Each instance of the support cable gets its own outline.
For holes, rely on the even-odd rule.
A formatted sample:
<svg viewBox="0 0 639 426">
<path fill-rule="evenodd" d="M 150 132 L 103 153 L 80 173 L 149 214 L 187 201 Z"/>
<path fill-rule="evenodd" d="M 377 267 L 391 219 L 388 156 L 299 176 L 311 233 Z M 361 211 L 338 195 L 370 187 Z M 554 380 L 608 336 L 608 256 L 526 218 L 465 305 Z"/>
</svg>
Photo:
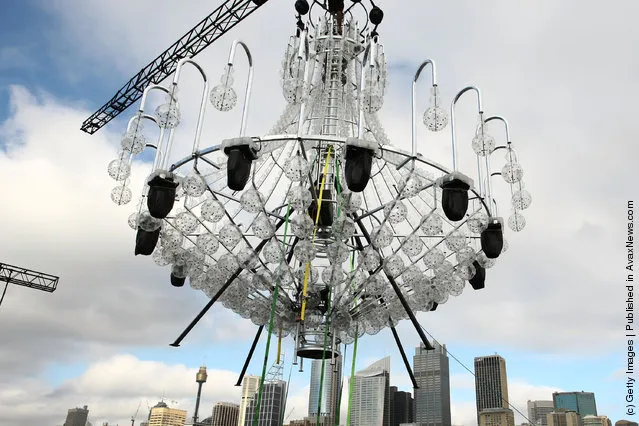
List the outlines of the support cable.
<svg viewBox="0 0 639 426">
<path fill-rule="evenodd" d="M 253 426 L 258 426 L 258 421 L 261 401 L 262 397 L 267 365 L 274 320 L 274 315 L 277 302 L 278 292 L 280 283 L 279 282 L 274 286 L 273 295 L 273 300 L 270 313 L 269 326 L 264 359 L 263 367 L 258 394 L 258 397 L 256 407 L 253 418 Z M 284 249 L 286 249 L 286 243 L 288 230 L 290 210 L 290 203 L 287 207 L 287 211 L 285 221 L 283 244 Z"/>
<path fill-rule="evenodd" d="M 475 378 L 476 378 L 475 373 L 447 349 L 446 353 L 451 357 Z M 523 417 L 530 424 L 535 424 L 531 420 L 513 405 L 507 400 L 500 395 L 499 396 L 502 401 L 507 403 L 510 408 L 511 408 Z M 421 329 L 436 343 L 440 346 L 442 346 L 424 327 L 420 325 Z"/>
</svg>

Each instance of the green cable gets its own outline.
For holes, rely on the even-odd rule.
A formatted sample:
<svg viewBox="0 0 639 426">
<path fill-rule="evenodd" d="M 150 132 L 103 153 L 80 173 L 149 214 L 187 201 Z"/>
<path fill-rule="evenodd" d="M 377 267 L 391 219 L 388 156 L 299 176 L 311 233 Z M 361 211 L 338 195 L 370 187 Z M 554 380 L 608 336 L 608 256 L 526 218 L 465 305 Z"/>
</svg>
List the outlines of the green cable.
<svg viewBox="0 0 639 426">
<path fill-rule="evenodd" d="M 316 422 L 316 426 L 320 426 L 320 417 L 321 405 L 323 389 L 324 376 L 325 372 L 325 357 L 326 353 L 327 337 L 329 325 L 328 319 L 327 317 L 327 322 L 325 327 L 324 338 L 324 343 L 322 357 L 322 362 L 320 382 L 320 386 L 318 402 L 317 418 Z M 327 313 L 330 309 L 330 303 L 331 293 L 330 289 L 327 302 Z"/>
<path fill-rule="evenodd" d="M 339 426 L 340 415 L 341 405 L 341 396 L 343 384 L 343 382 L 342 381 L 339 385 L 339 392 L 337 404 L 337 410 L 335 418 L 335 426 Z M 347 351 L 347 345 L 344 345 L 344 353 L 342 356 L 342 361 L 345 359 Z"/>
<path fill-rule="evenodd" d="M 357 351 L 358 335 L 358 330 L 359 326 L 357 324 L 356 329 L 356 333 L 354 341 L 353 354 L 350 378 L 347 414 L 346 426 L 350 426 L 351 410 L 352 399 L 354 380 L 355 368 Z M 341 187 L 339 177 L 339 163 L 336 155 L 336 183 L 338 195 L 339 195 L 341 191 Z M 339 424 L 339 411 L 341 408 L 341 398 L 340 396 L 338 407 L 338 412 L 336 417 L 336 421 L 335 425 L 338 426 Z M 351 257 L 351 272 L 354 268 L 354 252 Z M 338 202 L 338 216 L 339 216 L 341 207 Z"/>
<path fill-rule="evenodd" d="M 320 420 L 321 404 L 323 392 L 323 385 L 325 370 L 325 354 L 326 350 L 328 329 L 329 328 L 328 317 L 327 319 L 327 323 L 325 328 L 324 337 L 323 351 L 322 356 L 322 362 L 319 393 L 317 414 L 316 419 L 316 426 L 320 426 Z M 338 197 L 341 192 L 341 189 L 339 179 L 339 163 L 337 155 L 334 158 L 336 174 L 336 186 Z M 327 312 L 331 311 L 330 310 L 330 302 L 332 291 L 329 291 L 328 301 L 327 306 Z M 340 215 L 340 207 L 338 202 L 337 217 L 341 216 Z M 339 418 L 339 414 L 337 414 L 337 418 Z"/>
<path fill-rule="evenodd" d="M 356 358 L 357 351 L 358 337 L 358 324 L 356 327 L 356 333 L 354 342 L 352 363 L 349 387 L 348 409 L 347 416 L 346 426 L 350 426 L 351 410 L 352 398 L 354 383 L 354 378 Z"/>
<path fill-rule="evenodd" d="M 274 316 L 278 293 L 279 285 L 278 281 L 273 292 L 273 300 L 270 314 L 269 327 L 266 345 L 263 367 L 255 412 L 253 418 L 253 426 L 257 426 L 264 384 L 269 351 L 272 332 L 274 321 Z M 290 203 L 287 208 L 285 223 L 283 242 L 285 248 L 289 221 Z"/>
<path fill-rule="evenodd" d="M 348 406 L 347 419 L 346 426 L 350 426 L 351 408 L 354 379 L 356 359 L 357 352 L 358 336 L 358 331 L 359 325 L 356 325 L 354 344 L 351 369 L 349 388 Z M 354 252 L 351 257 L 351 272 L 354 268 Z M 355 305 L 355 300 L 353 304 Z"/>
</svg>

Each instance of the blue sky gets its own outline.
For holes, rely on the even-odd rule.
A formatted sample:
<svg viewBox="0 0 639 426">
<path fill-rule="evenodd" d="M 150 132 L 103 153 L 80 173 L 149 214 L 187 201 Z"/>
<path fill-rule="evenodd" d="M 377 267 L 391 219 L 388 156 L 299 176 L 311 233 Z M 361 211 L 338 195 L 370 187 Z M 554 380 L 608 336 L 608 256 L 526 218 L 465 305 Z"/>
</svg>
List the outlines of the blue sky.
<svg viewBox="0 0 639 426">
<path fill-rule="evenodd" d="M 4 177 L 7 205 L 0 214 L 0 231 L 6 244 L 0 245 L 0 261 L 62 275 L 58 291 L 50 295 L 11 286 L 0 310 L 0 341 L 11 343 L 0 349 L 0 425 L 14 425 L 25 413 L 38 412 L 33 424 L 61 425 L 68 408 L 90 404 L 94 421 L 125 422 L 141 400 L 153 403 L 164 394 L 192 411 L 195 370 L 204 362 L 214 373 L 205 388 L 205 404 L 238 397 L 233 385 L 257 327 L 217 305 L 179 349 L 168 346 L 206 301 L 206 296 L 189 288 L 175 289 L 167 285 L 167 271 L 156 267 L 150 259 L 133 258 L 127 212 L 110 203 L 106 166 L 115 153 L 129 110 L 93 137 L 79 132 L 81 123 L 139 69 L 205 15 L 210 5 L 194 4 L 176 8 L 173 1 L 135 3 L 68 0 L 4 1 L 0 7 L 0 165 Z M 552 390 L 595 392 L 599 412 L 616 421 L 624 417 L 624 379 L 619 375 L 626 362 L 623 334 L 623 228 L 625 201 L 635 196 L 637 146 L 633 145 L 635 100 L 639 90 L 635 58 L 629 54 L 639 35 L 631 19 L 636 7 L 630 0 L 602 10 L 576 2 L 557 5 L 550 1 L 517 8 L 491 1 L 482 7 L 462 0 L 458 5 L 423 5 L 415 0 L 412 12 L 387 4 L 384 38 L 391 82 L 381 117 L 392 139 L 407 149 L 410 131 L 409 81 L 420 58 L 438 57 L 442 94 L 448 101 L 456 88 L 478 81 L 491 105 L 509 117 L 534 200 L 527 230 L 510 238 L 510 251 L 489 274 L 489 284 L 479 293 L 469 289 L 434 312 L 417 316 L 422 324 L 470 369 L 476 356 L 499 353 L 507 362 L 511 402 L 525 413 L 526 399 L 551 399 Z M 284 105 L 277 89 L 279 59 L 294 23 L 268 30 L 245 22 L 198 58 L 214 77 L 221 73 L 231 41 L 239 36 L 252 47 L 256 57 L 256 86 L 249 131 L 261 135 L 274 123 Z M 388 329 L 360 341 L 357 369 L 389 354 L 392 358 L 391 382 L 408 391 L 410 383 Z M 451 359 L 453 423 L 474 425 L 474 393 L 471 375 Z M 304 375 L 293 371 L 289 405 L 295 418 L 301 417 L 306 409 L 308 368 Z M 214 118 L 214 130 L 205 131 L 206 140 L 236 133 L 237 114 L 228 119 Z M 258 11 L 264 23 L 288 19 L 293 6 L 277 3 Z M 410 358 L 419 339 L 409 323 L 401 323 L 398 329 Z M 436 138 L 419 144 L 444 164 L 448 145 Z M 259 374 L 264 352 L 263 335 L 248 372 Z M 128 367 L 137 370 L 118 382 L 114 371 Z M 432 16 L 429 25 L 421 25 L 413 16 Z M 42 195 L 52 200 L 45 210 L 38 201 Z M 140 182 L 146 168 L 136 165 Z M 350 369 L 350 348 L 343 371 Z M 411 37 L 401 37 L 402 24 Z M 284 348 L 292 352 L 290 338 Z"/>
</svg>

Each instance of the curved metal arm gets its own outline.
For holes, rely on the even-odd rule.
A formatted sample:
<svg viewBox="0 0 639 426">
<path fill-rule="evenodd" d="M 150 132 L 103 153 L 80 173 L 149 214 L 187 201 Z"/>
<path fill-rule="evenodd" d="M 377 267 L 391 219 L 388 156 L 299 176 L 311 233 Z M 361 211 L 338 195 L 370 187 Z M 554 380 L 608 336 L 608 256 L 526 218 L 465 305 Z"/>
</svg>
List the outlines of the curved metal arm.
<svg viewBox="0 0 639 426">
<path fill-rule="evenodd" d="M 501 116 L 492 116 L 490 117 L 485 119 L 484 122 L 485 123 L 495 120 L 501 121 L 504 125 L 507 144 L 510 145 L 511 141 L 509 133 L 509 125 L 506 119 Z"/>
<path fill-rule="evenodd" d="M 146 87 L 142 96 L 140 106 L 138 112 L 138 116 L 143 116 L 145 107 L 149 92 L 152 90 L 159 90 L 169 95 L 175 101 L 174 92 L 165 87 L 158 84 L 153 84 Z M 160 136 L 156 148 L 153 164 L 153 171 L 160 167 L 167 156 L 163 156 L 163 145 L 162 143 L 164 139 L 164 128 L 160 127 Z M 170 133 L 168 144 L 168 149 L 170 149 L 171 142 L 174 129 L 172 129 Z M 155 119 L 153 121 L 157 122 Z"/>
<path fill-rule="evenodd" d="M 209 91 L 209 84 L 207 76 L 202 67 L 190 58 L 183 58 L 178 63 L 173 80 L 173 84 L 177 87 L 182 67 L 186 64 L 191 64 L 199 71 L 204 81 L 204 85 L 199 113 L 196 128 L 196 132 L 193 146 L 192 153 L 196 153 L 199 149 L 199 145 L 202 131 L 202 127 L 207 103 L 207 98 Z"/>
<path fill-rule="evenodd" d="M 487 156 L 486 161 L 487 173 L 490 173 L 490 176 L 487 183 L 487 188 L 491 189 L 492 185 L 492 176 L 496 174 L 502 175 L 499 173 L 491 173 L 490 171 L 489 164 L 490 159 L 489 158 L 495 151 L 501 148 L 507 149 L 512 162 L 512 152 L 510 134 L 508 121 L 504 117 L 500 116 L 492 116 L 485 119 L 484 122 L 485 123 L 496 120 L 501 122 L 504 126 L 506 139 L 507 144 L 505 146 L 497 147 Z M 495 204 L 495 212 L 497 212 L 497 208 Z"/>
<path fill-rule="evenodd" d="M 478 105 L 478 111 L 480 115 L 483 115 L 483 110 L 480 89 L 474 86 L 468 86 L 463 89 L 456 95 L 451 103 L 451 112 L 450 116 L 451 128 L 452 148 L 453 164 L 453 170 L 457 172 L 457 151 L 455 135 L 455 106 L 457 102 L 463 94 L 471 90 L 475 91 L 477 95 Z"/>
<path fill-rule="evenodd" d="M 146 119 L 158 124 L 157 120 L 154 116 L 138 112 L 138 113 L 131 117 L 127 124 L 126 133 L 131 132 L 133 124 L 135 123 L 139 124 L 142 119 Z M 158 147 L 161 142 L 163 135 L 163 130 L 164 129 L 160 128 L 160 136 L 158 141 L 156 145 L 148 144 L 144 147 L 151 147 L 156 149 L 156 159 L 157 155 Z M 131 152 L 128 161 L 129 167 L 132 163 L 133 155 Z M 153 169 L 155 169 L 156 164 L 154 159 L 154 164 Z M 135 131 L 137 134 L 137 127 Z"/>
<path fill-rule="evenodd" d="M 242 109 L 242 113 L 240 133 L 240 137 L 243 137 L 245 135 L 247 115 L 248 115 L 248 107 L 250 98 L 253 76 L 253 63 L 252 56 L 249 49 L 245 43 L 239 40 L 235 40 L 233 43 L 229 53 L 228 66 L 232 68 L 236 50 L 237 45 L 241 45 L 243 48 L 246 54 L 249 66 L 249 72 L 246 86 L 245 93 L 244 103 Z"/>
<path fill-rule="evenodd" d="M 304 61 L 304 67 L 303 90 L 308 82 L 309 62 L 309 57 L 308 34 L 306 29 L 300 35 L 300 41 L 298 49 L 298 53 L 297 58 Z M 297 134 L 298 138 L 302 136 L 303 123 L 305 111 L 305 103 L 303 100 L 300 104 L 300 108 L 298 122 L 298 130 Z"/>
<path fill-rule="evenodd" d="M 143 94 L 141 100 L 140 106 L 138 111 L 140 114 L 144 112 L 144 108 L 145 108 L 148 95 L 148 93 L 152 90 L 159 90 L 173 97 L 171 91 L 165 87 L 158 84 L 153 84 L 148 86 L 144 89 Z"/>
<path fill-rule="evenodd" d="M 412 156 L 416 156 L 416 121 L 415 117 L 416 107 L 416 88 L 417 82 L 422 71 L 429 63 L 431 66 L 431 77 L 433 89 L 437 87 L 436 72 L 436 67 L 434 61 L 426 59 L 419 67 L 414 77 L 412 87 L 412 117 L 411 115 L 412 123 L 412 131 L 411 135 L 412 139 Z"/>
<path fill-rule="evenodd" d="M 378 38 L 377 36 L 371 38 L 368 44 L 365 49 L 363 58 L 362 60 L 362 64 L 360 80 L 360 93 L 359 97 L 358 106 L 359 117 L 357 137 L 360 138 L 362 137 L 364 122 L 363 97 L 362 92 L 364 87 L 365 81 L 365 72 L 367 67 L 366 64 L 368 58 L 371 62 L 368 64 L 368 68 L 374 68 L 376 64 L 375 63 L 375 59 L 377 50 Z"/>
<path fill-rule="evenodd" d="M 499 216 L 498 212 L 497 203 L 496 199 L 492 198 L 492 200 L 489 199 L 489 203 L 488 203 L 490 206 L 490 200 L 494 206 L 494 211 L 492 214 L 490 208 L 487 209 L 491 217 L 494 216 L 496 217 Z M 490 173 L 486 178 L 485 176 L 484 182 L 485 186 L 489 186 L 490 184 L 492 187 L 492 177 L 496 175 L 501 175 L 501 172 L 492 172 L 494 173 Z"/>
<path fill-rule="evenodd" d="M 157 120 L 154 116 L 147 114 L 141 113 L 139 113 L 131 117 L 127 124 L 126 131 L 127 133 L 131 131 L 131 127 L 134 122 L 138 122 L 139 123 L 141 119 L 147 119 L 157 124 Z"/>
</svg>

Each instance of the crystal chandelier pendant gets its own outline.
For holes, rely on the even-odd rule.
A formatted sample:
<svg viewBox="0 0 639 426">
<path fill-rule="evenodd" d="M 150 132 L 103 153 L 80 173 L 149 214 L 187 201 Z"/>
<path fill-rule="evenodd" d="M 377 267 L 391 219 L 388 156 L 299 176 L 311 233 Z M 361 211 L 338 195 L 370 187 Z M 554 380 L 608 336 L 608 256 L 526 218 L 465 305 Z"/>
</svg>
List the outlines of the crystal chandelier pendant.
<svg viewBox="0 0 639 426">
<path fill-rule="evenodd" d="M 151 172 L 143 185 L 142 198 L 128 222 L 136 233 L 135 254 L 151 255 L 158 266 L 169 266 L 172 286 L 190 286 L 258 325 L 270 325 L 271 332 L 293 337 L 297 357 L 316 359 L 338 356 L 340 344 L 409 319 L 421 334 L 414 312 L 430 312 L 462 293 L 467 282 L 475 291 L 485 287 L 486 273 L 505 250 L 504 232 L 521 230 L 527 225 L 522 212 L 531 206 L 531 195 L 523 185 L 523 171 L 510 141 L 507 122 L 498 116 L 485 119 L 480 91 L 472 85 L 459 91 L 447 110 L 440 94 L 433 60 L 424 60 L 414 76 L 412 102 L 412 152 L 393 147 L 377 115 L 383 106 L 387 76 L 386 54 L 377 30 L 384 13 L 376 5 L 367 10 L 363 2 L 355 2 L 367 15 L 365 28 L 357 27 L 356 13 L 320 12 L 301 0 L 295 3 L 299 18 L 294 35 L 288 40 L 282 61 L 281 88 L 287 106 L 268 136 L 245 135 L 253 76 L 253 59 L 246 44 L 234 41 L 220 82 L 210 89 L 206 73 L 193 59 L 181 59 L 169 87 L 154 85 L 145 90 L 138 114 L 130 120 L 117 157 L 108 166 L 108 174 L 119 184 L 111 195 L 116 205 L 126 204 L 132 197 L 128 186 L 132 158 L 147 148 L 156 150 Z M 417 97 L 420 74 L 429 67 L 432 99 L 420 118 L 427 131 L 451 133 L 453 167 L 445 167 L 417 152 Z M 195 66 L 202 76 L 202 95 L 195 136 L 182 129 L 177 94 L 183 66 Z M 200 148 L 200 140 L 207 104 L 222 114 L 241 104 L 242 114 L 239 136 Z M 455 128 L 455 105 L 467 91 L 477 94 L 479 122 L 473 139 L 457 143 Z M 512 211 L 504 227 L 493 192 L 492 175 L 500 175 L 509 188 Z M 506 128 L 506 145 L 498 145 L 487 129 L 492 120 L 501 120 Z M 477 159 L 477 170 L 458 171 L 457 151 Z M 243 92 L 237 89 L 244 65 L 236 62 L 236 52 L 245 53 L 249 70 Z M 151 89 L 165 92 L 167 102 L 152 109 L 146 96 Z M 143 136 L 141 122 L 148 121 L 159 129 L 158 140 L 152 142 Z M 192 150 L 181 154 L 173 152 L 175 138 L 194 139 Z M 495 173 L 491 168 L 491 157 L 503 148 L 506 160 Z"/>
</svg>

